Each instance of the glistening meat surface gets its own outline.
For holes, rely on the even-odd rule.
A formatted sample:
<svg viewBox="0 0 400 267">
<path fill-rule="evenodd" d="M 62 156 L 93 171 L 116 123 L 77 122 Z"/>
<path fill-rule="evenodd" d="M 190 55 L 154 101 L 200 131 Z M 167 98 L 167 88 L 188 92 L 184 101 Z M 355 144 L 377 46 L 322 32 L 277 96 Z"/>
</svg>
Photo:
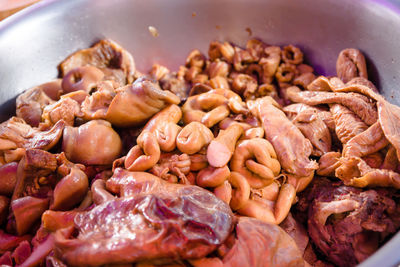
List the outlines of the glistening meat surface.
<svg viewBox="0 0 400 267">
<path fill-rule="evenodd" d="M 71 266 L 96 266 L 105 264 L 134 262 L 142 260 L 163 259 L 186 259 L 203 257 L 215 249 L 217 245 L 222 244 L 232 230 L 233 216 L 229 206 L 207 191 L 199 187 L 173 184 L 164 181 L 148 173 L 132 173 L 118 168 L 111 180 L 130 181 L 123 186 L 136 187 L 135 193 L 130 195 L 106 202 L 85 213 L 79 214 L 75 217 L 75 229 L 80 234 L 75 238 L 71 236 L 72 229 L 59 230 L 56 234 L 56 249 L 59 256 Z M 145 174 L 143 178 L 139 176 Z"/>
</svg>

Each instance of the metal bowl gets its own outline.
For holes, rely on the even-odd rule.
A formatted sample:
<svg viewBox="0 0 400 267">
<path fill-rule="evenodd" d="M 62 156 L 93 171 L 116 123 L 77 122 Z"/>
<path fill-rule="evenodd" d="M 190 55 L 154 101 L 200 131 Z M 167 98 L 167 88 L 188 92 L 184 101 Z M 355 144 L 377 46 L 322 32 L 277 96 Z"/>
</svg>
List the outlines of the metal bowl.
<svg viewBox="0 0 400 267">
<path fill-rule="evenodd" d="M 400 79 L 400 2 L 396 0 L 304 0 L 300 1 L 284 0 L 147 0 L 75 0 L 63 1 L 45 0 L 0 22 L 0 121 L 5 120 L 15 112 L 15 96 L 27 88 L 47 81 L 57 76 L 57 65 L 68 55 L 77 50 L 91 46 L 95 42 L 105 37 L 113 39 L 118 42 L 133 54 L 139 71 L 147 71 L 153 62 L 159 62 L 175 70 L 183 61 L 191 49 L 198 48 L 205 52 L 211 40 L 229 41 L 243 46 L 250 37 L 257 37 L 270 44 L 282 45 L 291 43 L 302 48 L 306 55 L 306 60 L 314 66 L 319 74 L 334 75 L 336 58 L 340 50 L 350 47 L 358 48 L 366 55 L 370 78 L 377 86 L 390 102 L 400 104 L 400 93 L 398 86 Z M 399 233 L 360 266 L 394 266 L 400 263 L 400 235 Z M 147 30 L 150 25 L 158 30 L 159 36 L 155 37 Z"/>
</svg>

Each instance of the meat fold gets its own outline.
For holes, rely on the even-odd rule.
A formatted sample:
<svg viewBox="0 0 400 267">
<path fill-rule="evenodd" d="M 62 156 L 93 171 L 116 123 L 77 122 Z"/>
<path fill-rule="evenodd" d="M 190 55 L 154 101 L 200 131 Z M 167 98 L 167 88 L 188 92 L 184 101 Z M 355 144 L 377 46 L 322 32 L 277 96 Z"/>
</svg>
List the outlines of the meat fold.
<svg viewBox="0 0 400 267">
<path fill-rule="evenodd" d="M 386 169 L 376 169 L 371 167 L 362 159 L 358 157 L 352 157 L 350 158 L 341 158 L 340 161 L 341 165 L 336 169 L 335 173 L 336 177 L 340 179 L 347 185 L 358 187 L 376 186 L 387 187 L 393 187 L 400 190 L 400 174 L 394 171 Z"/>
<path fill-rule="evenodd" d="M 277 225 L 269 224 L 253 218 L 245 217 L 240 217 L 236 229 L 236 234 L 237 238 L 232 248 L 223 258 L 223 266 L 230 267 L 250 266 L 255 267 L 280 266 L 304 266 L 304 262 L 301 252 L 292 238 Z"/>
<path fill-rule="evenodd" d="M 133 84 L 118 88 L 115 96 L 111 102 L 105 115 L 106 115 L 105 119 L 119 127 L 127 127 L 139 125 L 145 122 L 155 114 L 170 104 L 179 104 L 180 100 L 178 96 L 169 91 L 162 90 L 158 84 L 147 79 L 143 78 L 138 78 Z"/>
<path fill-rule="evenodd" d="M 336 152 L 333 151 L 326 153 L 320 157 L 319 162 L 318 160 L 319 167 L 317 170 L 317 174 L 323 176 L 335 177 L 335 171 L 341 164 L 340 160 L 341 156 L 341 152 Z"/>
<path fill-rule="evenodd" d="M 325 153 L 329 152 L 331 149 L 332 140 L 330 132 L 327 126 L 323 120 L 319 115 L 320 111 L 316 108 L 307 105 L 301 104 L 293 104 L 296 105 L 303 105 L 297 109 L 300 111 L 293 117 L 292 121 L 296 127 L 298 127 L 304 136 L 310 141 L 314 148 L 312 154 L 316 156 L 321 156 Z M 282 109 L 286 112 L 287 109 Z"/>
<path fill-rule="evenodd" d="M 0 150 L 9 150 L 19 148 L 26 148 L 48 150 L 55 146 L 58 142 L 62 135 L 63 130 L 65 125 L 65 121 L 58 121 L 50 130 L 46 131 L 40 131 L 36 128 L 33 128 L 28 124 L 20 118 L 13 117 L 8 120 L 0 124 Z"/>
<path fill-rule="evenodd" d="M 367 73 L 366 62 L 364 57 L 362 53 L 357 49 L 352 48 L 342 49 L 337 59 L 336 66 L 337 76 L 345 83 L 356 77 L 361 77 L 366 78 L 368 77 Z"/>
<path fill-rule="evenodd" d="M 41 121 L 41 118 L 43 110 L 46 106 L 53 103 L 58 100 L 60 95 L 62 91 L 61 86 L 61 78 L 53 81 L 31 88 L 27 90 L 23 93 L 18 96 L 16 100 L 16 113 L 17 117 L 21 118 L 33 127 L 37 127 Z"/>
<path fill-rule="evenodd" d="M 319 166 L 316 162 L 309 159 L 312 152 L 312 146 L 309 140 L 305 138 L 301 132 L 286 116 L 284 112 L 272 104 L 270 97 L 264 97 L 252 103 L 249 103 L 251 112 L 261 120 L 265 133 L 265 137 L 273 146 L 276 152 L 279 161 L 282 167 L 287 172 L 299 176 L 309 176 Z"/>
<path fill-rule="evenodd" d="M 35 193 L 36 193 L 35 178 L 46 177 L 53 173 L 57 168 L 57 160 L 56 156 L 48 152 L 42 150 L 36 149 L 28 149 L 18 165 L 17 174 L 17 178 L 16 183 L 12 197 L 12 200 L 15 200 L 21 197 Z"/>
<path fill-rule="evenodd" d="M 387 146 L 389 142 L 386 138 L 383 132 L 379 122 L 377 122 L 371 126 L 365 131 L 355 136 L 347 142 L 343 148 L 342 155 L 347 158 L 352 157 L 361 157 L 366 156 L 378 151 Z"/>
<path fill-rule="evenodd" d="M 119 198 L 105 202 L 86 212 L 79 213 L 75 218 L 75 226 L 58 230 L 55 235 L 56 251 L 58 256 L 70 266 L 96 266 L 106 264 L 117 264 L 130 263 L 145 260 L 190 259 L 204 257 L 225 241 L 232 229 L 234 217 L 228 205 L 206 190 L 196 186 L 173 184 L 166 182 L 151 174 L 142 172 L 130 172 L 117 167 L 106 185 L 108 190 L 119 195 Z M 76 237 L 70 235 L 74 230 L 78 233 Z"/>
<path fill-rule="evenodd" d="M 70 71 L 75 68 L 88 65 L 96 67 L 103 71 L 105 75 L 104 80 L 113 80 L 117 82 L 122 86 L 128 83 L 132 83 L 134 79 L 134 75 L 136 70 L 134 61 L 132 55 L 118 44 L 109 39 L 104 39 L 97 43 L 91 48 L 79 50 L 68 57 L 59 65 L 60 72 L 62 77 L 66 75 Z"/>
<path fill-rule="evenodd" d="M 326 179 L 321 178 L 312 185 L 306 199 L 311 203 L 308 209 L 308 232 L 313 242 L 320 251 L 332 262 L 339 266 L 354 266 L 364 260 L 378 249 L 379 245 L 387 236 L 396 232 L 400 225 L 400 207 L 397 203 L 400 196 L 391 190 L 381 189 L 374 189 L 364 190 L 333 183 Z"/>
<path fill-rule="evenodd" d="M 318 91 L 302 91 L 297 87 L 293 86 L 287 89 L 287 95 L 289 99 L 293 102 L 298 103 L 302 103 L 314 106 L 322 104 L 340 104 L 348 108 L 364 121 L 367 125 L 371 125 L 377 121 L 378 115 L 374 104 L 366 97 L 357 93 L 341 93 Z"/>
<path fill-rule="evenodd" d="M 368 127 L 356 114 L 346 107 L 340 104 L 333 104 L 330 106 L 330 110 L 333 116 L 335 123 L 335 128 L 336 134 L 340 141 L 344 144 L 348 142 L 351 138 L 365 131 Z"/>
<path fill-rule="evenodd" d="M 378 108 L 379 120 L 382 130 L 386 137 L 390 142 L 396 150 L 398 159 L 400 159 L 400 107 L 393 105 L 386 101 L 380 101 L 377 105 Z"/>
</svg>

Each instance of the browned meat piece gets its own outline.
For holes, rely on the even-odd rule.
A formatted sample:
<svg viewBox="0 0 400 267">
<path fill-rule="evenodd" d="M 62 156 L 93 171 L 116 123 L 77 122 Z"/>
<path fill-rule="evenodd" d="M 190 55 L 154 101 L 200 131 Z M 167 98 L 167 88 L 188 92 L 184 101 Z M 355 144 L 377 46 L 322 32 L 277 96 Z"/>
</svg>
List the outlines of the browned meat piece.
<svg viewBox="0 0 400 267">
<path fill-rule="evenodd" d="M 24 120 L 33 127 L 37 127 L 41 121 L 42 112 L 45 106 L 54 103 L 54 101 L 58 100 L 60 95 L 62 91 L 61 86 L 61 78 L 32 88 L 19 95 L 16 100 L 16 115 Z"/>
<path fill-rule="evenodd" d="M 162 89 L 170 91 L 179 97 L 181 101 L 185 101 L 187 99 L 190 89 L 190 85 L 183 79 L 182 79 L 175 77 L 177 75 L 170 74 L 166 74 L 159 82 L 160 84 Z"/>
<path fill-rule="evenodd" d="M 343 148 L 342 155 L 343 153 L 343 157 L 362 157 L 376 152 L 387 146 L 389 142 L 386 138 L 382 130 L 380 123 L 377 122 L 371 126 L 365 131 L 359 134 L 348 141 Z"/>
<path fill-rule="evenodd" d="M 362 159 L 358 157 L 352 157 L 350 158 L 341 158 L 341 166 L 336 169 L 335 174 L 338 178 L 342 180 L 345 184 L 357 187 L 377 186 L 386 187 L 393 187 L 400 190 L 400 174 L 396 172 L 390 170 L 384 169 L 376 169 L 372 168 Z"/>
<path fill-rule="evenodd" d="M 278 226 L 260 221 L 256 219 L 247 217 L 240 217 L 236 229 L 236 234 L 237 238 L 233 246 L 223 258 L 223 266 L 230 267 L 250 266 L 255 267 L 280 266 L 304 266 L 304 261 L 301 253 L 293 239 Z"/>
<path fill-rule="evenodd" d="M 116 94 L 114 86 L 116 84 L 111 81 L 104 81 L 97 84 L 96 91 L 89 95 L 85 98 L 81 105 L 81 110 L 83 114 L 83 118 L 86 120 L 102 119 L 106 118 L 107 110 Z"/>
<path fill-rule="evenodd" d="M 314 105 L 327 104 L 333 104 L 335 103 L 340 104 L 348 108 L 364 121 L 367 125 L 371 125 L 377 121 L 378 115 L 374 104 L 366 97 L 357 93 L 335 93 L 331 92 L 309 91 L 302 91 L 297 87 L 291 87 L 287 89 L 287 95 L 290 100 L 297 103 L 302 103 L 314 106 Z"/>
<path fill-rule="evenodd" d="M 312 146 L 309 140 L 305 138 L 298 128 L 286 117 L 285 113 L 273 105 L 267 96 L 256 101 L 251 109 L 252 113 L 262 121 L 266 139 L 273 145 L 279 160 L 284 170 L 292 174 L 299 176 L 309 176 L 318 166 L 317 162 L 309 160 L 312 150 Z"/>
<path fill-rule="evenodd" d="M 68 73 L 66 73 L 62 80 L 62 86 L 64 94 L 79 91 L 83 91 L 89 93 L 96 88 L 96 84 L 102 81 L 104 77 L 104 73 L 99 69 L 95 67 L 91 66 L 82 66 L 71 69 Z"/>
<path fill-rule="evenodd" d="M 310 110 L 314 111 L 319 118 L 325 123 L 329 130 L 331 134 L 331 136 L 336 134 L 335 131 L 335 122 L 331 112 L 322 108 L 317 107 L 313 106 L 308 106 L 310 105 L 299 103 L 295 103 L 297 104 L 292 104 L 284 107 L 283 109 L 288 117 L 291 119 L 295 118 L 298 114 L 305 110 Z"/>
<path fill-rule="evenodd" d="M 77 127 L 73 127 L 69 126 L 65 127 L 63 134 L 62 150 L 64 151 L 67 158 L 74 162 L 89 165 L 109 165 L 120 155 L 122 148 L 122 143 L 120 138 L 116 131 L 113 129 L 108 121 L 100 120 L 93 120 Z M 100 146 L 103 149 L 99 149 Z"/>
<path fill-rule="evenodd" d="M 339 55 L 336 63 L 336 67 L 337 75 L 342 81 L 346 83 L 352 79 L 356 77 L 362 77 L 368 79 L 365 59 L 362 53 L 357 49 L 352 48 L 348 48 L 341 51 Z"/>
<path fill-rule="evenodd" d="M 400 160 L 400 107 L 396 106 L 385 101 L 379 101 L 377 105 L 378 107 L 379 121 L 384 134 L 389 141 L 397 151 L 397 156 Z"/>
<path fill-rule="evenodd" d="M 327 78 L 323 76 L 320 76 L 314 80 L 307 86 L 307 90 L 312 91 L 326 91 L 328 92 L 333 91 L 334 86 L 331 83 L 328 78 Z"/>
<path fill-rule="evenodd" d="M 36 193 L 35 178 L 44 177 L 48 176 L 56 170 L 57 166 L 57 161 L 56 156 L 52 154 L 42 150 L 34 149 L 27 149 L 25 155 L 18 164 L 17 177 L 15 188 L 13 193 L 12 200 L 15 200 L 23 196 L 28 195 L 32 193 Z"/>
<path fill-rule="evenodd" d="M 340 161 L 341 153 L 339 152 L 328 152 L 321 156 L 318 163 L 319 163 L 319 167 L 317 170 L 317 174 L 322 176 L 326 176 L 335 177 L 335 170 L 341 165 Z"/>
<path fill-rule="evenodd" d="M 301 104 L 294 104 L 284 108 L 284 111 L 289 110 L 298 111 L 298 113 L 293 117 L 292 121 L 296 127 L 298 127 L 305 137 L 309 139 L 314 148 L 312 154 L 316 156 L 320 156 L 330 151 L 332 142 L 331 135 L 329 130 L 327 126 L 324 122 L 319 115 L 320 111 L 316 108 L 307 105 Z M 300 106 L 292 107 L 295 105 L 302 105 Z M 295 111 L 290 113 L 295 114 Z"/>
<path fill-rule="evenodd" d="M 81 117 L 84 115 L 81 111 L 80 104 L 76 101 L 71 98 L 62 98 L 62 99 L 50 105 L 47 105 L 43 110 L 42 118 L 43 124 L 42 122 L 41 127 L 45 128 L 49 128 L 58 122 L 58 121 L 63 120 L 66 125 L 72 126 L 74 125 L 75 117 Z"/>
<path fill-rule="evenodd" d="M 135 64 L 133 58 L 129 52 L 128 52 L 119 45 L 111 40 L 105 39 L 97 43 L 91 48 L 80 50 L 71 55 L 62 62 L 59 66 L 62 78 L 71 70 L 78 67 L 90 65 L 101 69 L 105 75 L 104 79 L 107 80 L 111 79 L 117 82 L 122 86 L 133 82 L 135 71 Z"/>
<path fill-rule="evenodd" d="M 23 235 L 29 232 L 34 223 L 38 221 L 41 217 L 44 212 L 48 209 L 49 203 L 49 198 L 40 198 L 27 196 L 20 198 L 16 199 L 11 202 L 11 207 L 14 217 L 15 217 L 16 231 L 19 236 Z"/>
<path fill-rule="evenodd" d="M 2 195 L 11 196 L 14 190 L 17 178 L 17 173 L 18 163 L 16 162 L 13 162 L 2 165 L 0 168 L 0 195 Z"/>
<path fill-rule="evenodd" d="M 65 121 L 58 121 L 50 130 L 46 131 L 40 131 L 36 128 L 32 128 L 29 124 L 27 124 L 21 119 L 16 117 L 12 117 L 12 118 L 0 124 L 0 150 L 7 150 L 19 148 L 33 148 L 45 150 L 49 150 L 50 149 L 57 144 L 62 135 L 63 130 L 65 125 Z"/>
<path fill-rule="evenodd" d="M 382 169 L 386 169 L 394 171 L 398 169 L 399 165 L 400 166 L 398 157 L 397 156 L 396 149 L 392 146 L 390 145 L 383 162 L 381 166 Z"/>
<path fill-rule="evenodd" d="M 55 210 L 70 210 L 76 205 L 82 202 L 88 190 L 89 181 L 86 175 L 81 169 L 75 166 L 70 169 L 69 173 L 60 180 L 57 184 L 54 189 L 53 196 L 53 201 L 51 204 L 50 209 Z"/>
<path fill-rule="evenodd" d="M 159 177 L 170 182 L 179 182 L 186 185 L 187 179 L 186 175 L 188 175 L 190 171 L 190 166 L 191 164 L 190 157 L 186 154 L 163 153 L 160 158 L 157 164 L 150 169 L 150 172 Z"/>
<path fill-rule="evenodd" d="M 166 182 L 148 173 L 140 172 L 131 172 L 118 168 L 107 182 L 107 188 L 114 193 L 119 193 L 120 198 L 103 203 L 89 211 L 78 214 L 75 218 L 75 228 L 78 233 L 76 239 L 70 235 L 74 229 L 65 228 L 56 232 L 56 251 L 58 256 L 71 266 L 94 266 L 117 263 L 130 263 L 142 260 L 165 259 L 170 258 L 177 259 L 200 258 L 208 254 L 225 241 L 232 229 L 233 215 L 228 205 L 206 190 L 196 186 L 179 185 Z"/>
<path fill-rule="evenodd" d="M 311 203 L 308 209 L 308 231 L 313 242 L 324 255 L 331 261 L 339 266 L 354 266 L 364 260 L 378 249 L 379 245 L 388 235 L 396 232 L 400 225 L 400 206 L 397 204 L 399 196 L 392 191 L 383 189 L 369 190 L 364 191 L 360 189 L 334 184 L 328 180 L 321 178 L 317 186 L 314 186 L 307 198 Z"/>
<path fill-rule="evenodd" d="M 338 93 L 343 92 L 352 92 L 367 96 L 368 97 L 376 101 L 384 101 L 384 98 L 377 91 L 377 90 L 373 84 L 367 80 L 359 77 L 352 80 L 345 85 L 341 87 L 337 87 L 333 88 L 333 91 Z M 359 84 L 357 83 L 359 79 L 363 79 L 363 81 Z M 367 84 L 367 82 L 372 84 L 371 85 Z M 353 82 L 351 81 L 356 80 Z"/>
<path fill-rule="evenodd" d="M 131 85 L 119 88 L 116 91 L 116 95 L 111 102 L 106 114 L 106 120 L 110 121 L 112 124 L 121 127 L 128 127 L 142 124 L 156 113 L 170 104 L 179 104 L 180 100 L 178 96 L 169 91 L 163 91 L 158 84 L 145 79 L 146 78 L 139 78 Z"/>
<path fill-rule="evenodd" d="M 336 134 L 340 141 L 345 144 L 352 138 L 357 135 L 365 131 L 369 127 L 361 119 L 350 110 L 344 106 L 340 104 L 332 104 L 330 107 L 331 115 L 332 113 L 335 123 L 335 128 Z"/>
</svg>

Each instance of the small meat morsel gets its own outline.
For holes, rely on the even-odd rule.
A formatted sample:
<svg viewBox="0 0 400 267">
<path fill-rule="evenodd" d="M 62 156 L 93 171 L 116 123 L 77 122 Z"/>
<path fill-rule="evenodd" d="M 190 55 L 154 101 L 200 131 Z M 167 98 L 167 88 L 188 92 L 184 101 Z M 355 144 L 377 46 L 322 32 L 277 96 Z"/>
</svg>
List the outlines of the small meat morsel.
<svg viewBox="0 0 400 267">
<path fill-rule="evenodd" d="M 67 158 L 72 161 L 78 163 L 96 165 L 104 165 L 111 164 L 120 154 L 122 147 L 122 143 L 118 134 L 114 131 L 109 122 L 102 120 L 92 120 L 78 127 L 67 126 L 64 130 L 62 146 Z"/>
<path fill-rule="evenodd" d="M 131 263 L 143 260 L 166 259 L 187 259 L 204 257 L 222 244 L 231 232 L 234 218 L 229 206 L 206 190 L 196 186 L 173 184 L 164 181 L 159 178 L 148 173 L 140 172 L 131 172 L 118 168 L 107 182 L 107 189 L 120 195 L 122 197 L 102 203 L 89 211 L 78 214 L 75 218 L 75 227 L 58 230 L 55 235 L 56 254 L 70 266 L 97 266 L 106 264 L 125 263 Z M 71 235 L 74 230 L 78 233 L 76 239 Z"/>
<path fill-rule="evenodd" d="M 45 106 L 53 103 L 58 100 L 60 95 L 62 91 L 61 86 L 61 78 L 56 80 L 52 81 L 32 88 L 19 95 L 16 100 L 16 115 L 21 118 L 26 122 L 33 127 L 37 127 L 41 121 L 42 112 Z"/>
<path fill-rule="evenodd" d="M 144 78 L 141 78 L 136 80 L 133 84 L 122 87 L 116 90 L 116 95 L 110 104 L 106 114 L 106 120 L 119 127 L 125 127 L 136 126 L 142 124 L 163 108 L 170 104 L 179 104 L 180 100 L 178 96 L 169 91 L 162 90 L 158 84 Z"/>
<path fill-rule="evenodd" d="M 349 48 L 350 49 L 345 49 L 341 51 L 339 55 L 337 60 L 336 65 L 337 76 L 345 83 L 356 77 L 362 77 L 368 79 L 367 73 L 366 62 L 364 57 L 362 53 L 357 49 Z"/>
<path fill-rule="evenodd" d="M 128 52 L 119 45 L 113 41 L 108 39 L 100 41 L 90 48 L 77 51 L 62 62 L 59 66 L 61 76 L 63 77 L 74 68 L 86 66 L 93 66 L 98 68 L 103 71 L 105 76 L 104 79 L 107 80 L 111 79 L 117 82 L 122 86 L 133 82 L 134 76 L 136 70 L 133 58 L 129 52 Z"/>
<path fill-rule="evenodd" d="M 381 189 L 375 189 L 363 190 L 341 185 L 331 183 L 329 180 L 320 178 L 318 185 L 314 184 L 313 188 L 308 198 L 311 203 L 308 209 L 308 229 L 311 239 L 321 252 L 332 262 L 340 266 L 354 266 L 364 260 L 378 249 L 379 245 L 388 235 L 396 232 L 400 225 L 400 208 L 398 204 L 398 195 L 389 190 Z"/>
</svg>

